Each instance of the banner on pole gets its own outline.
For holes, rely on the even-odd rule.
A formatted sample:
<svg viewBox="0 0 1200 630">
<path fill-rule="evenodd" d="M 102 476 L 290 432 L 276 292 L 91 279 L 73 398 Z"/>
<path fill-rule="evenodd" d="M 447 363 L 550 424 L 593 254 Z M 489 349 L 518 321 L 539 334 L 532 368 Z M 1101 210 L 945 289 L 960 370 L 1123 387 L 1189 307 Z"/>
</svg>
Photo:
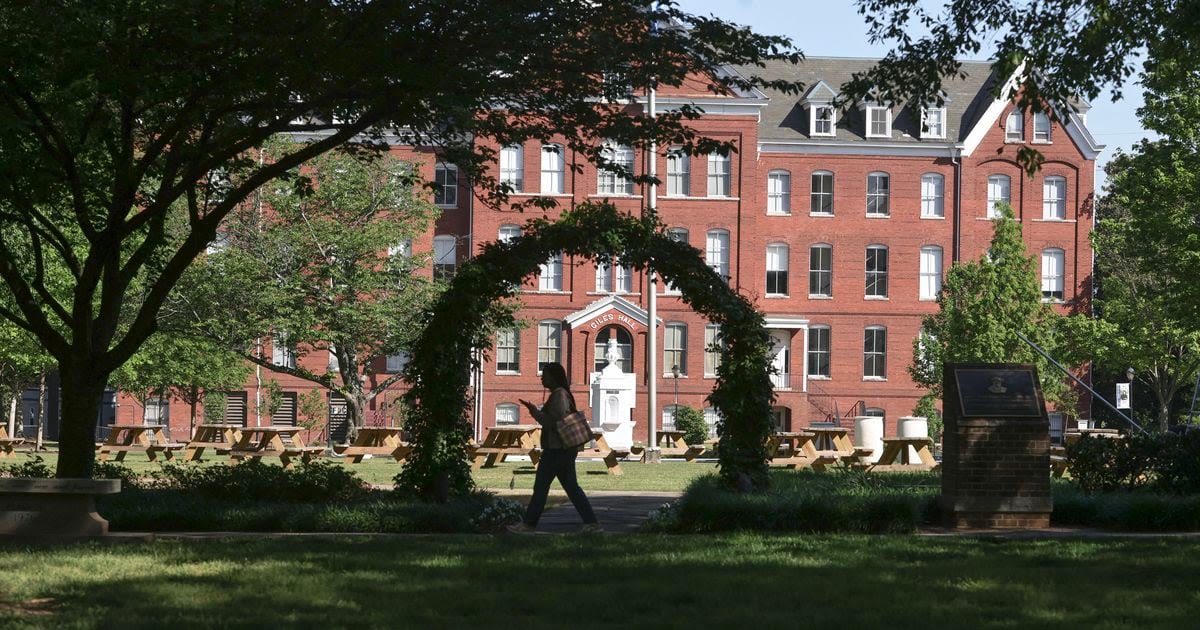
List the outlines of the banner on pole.
<svg viewBox="0 0 1200 630">
<path fill-rule="evenodd" d="M 1116 383 L 1116 407 L 1119 409 L 1131 409 L 1131 383 Z"/>
</svg>

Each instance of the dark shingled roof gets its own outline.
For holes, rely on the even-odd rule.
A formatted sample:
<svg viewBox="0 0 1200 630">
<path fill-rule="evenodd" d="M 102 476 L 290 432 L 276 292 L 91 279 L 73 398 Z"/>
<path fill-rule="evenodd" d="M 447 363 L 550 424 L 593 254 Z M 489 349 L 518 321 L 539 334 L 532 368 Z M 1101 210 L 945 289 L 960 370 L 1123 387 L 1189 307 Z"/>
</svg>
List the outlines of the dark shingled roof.
<svg viewBox="0 0 1200 630">
<path fill-rule="evenodd" d="M 992 102 L 991 87 L 995 80 L 990 62 L 962 62 L 962 71 L 967 78 L 950 78 L 944 82 L 942 88 L 946 96 L 947 124 L 946 139 L 920 140 L 920 108 L 905 104 L 893 105 L 892 143 L 933 143 L 962 142 L 983 113 Z M 805 94 L 822 80 L 837 93 L 853 73 L 870 69 L 878 60 L 859 58 L 810 57 L 795 65 L 781 61 L 767 62 L 765 68 L 750 66 L 736 67 L 737 71 L 745 76 L 755 75 L 768 79 L 780 79 L 803 82 Z M 809 139 L 809 118 L 803 95 L 788 95 L 774 90 L 762 89 L 771 100 L 762 113 L 759 129 L 760 140 L 800 141 Z M 865 136 L 865 111 L 856 105 L 850 105 L 839 111 L 835 137 L 818 137 L 813 140 L 834 142 L 869 140 Z M 872 143 L 889 140 L 872 137 Z"/>
</svg>

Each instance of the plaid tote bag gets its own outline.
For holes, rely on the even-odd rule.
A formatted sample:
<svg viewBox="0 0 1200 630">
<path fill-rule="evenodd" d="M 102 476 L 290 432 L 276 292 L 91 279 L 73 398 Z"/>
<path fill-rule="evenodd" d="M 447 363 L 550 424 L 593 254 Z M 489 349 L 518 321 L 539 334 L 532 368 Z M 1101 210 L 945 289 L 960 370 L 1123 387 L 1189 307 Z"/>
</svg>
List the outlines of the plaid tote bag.
<svg viewBox="0 0 1200 630">
<path fill-rule="evenodd" d="M 580 448 L 592 439 L 592 431 L 585 414 L 577 409 L 572 395 L 571 400 L 572 412 L 566 415 L 556 426 L 560 438 L 566 448 Z"/>
</svg>

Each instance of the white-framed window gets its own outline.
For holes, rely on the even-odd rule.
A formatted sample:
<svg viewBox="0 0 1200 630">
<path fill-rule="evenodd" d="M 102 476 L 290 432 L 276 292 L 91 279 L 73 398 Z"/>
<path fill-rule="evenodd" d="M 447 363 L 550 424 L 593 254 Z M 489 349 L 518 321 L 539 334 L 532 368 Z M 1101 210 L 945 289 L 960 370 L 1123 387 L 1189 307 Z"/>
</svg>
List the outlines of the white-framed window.
<svg viewBox="0 0 1200 630">
<path fill-rule="evenodd" d="M 538 323 L 538 373 L 540 374 L 547 364 L 554 363 L 561 363 L 561 347 L 562 325 L 560 321 L 549 320 Z"/>
<path fill-rule="evenodd" d="M 677 242 L 689 243 L 689 233 L 687 229 L 678 227 L 673 227 L 666 230 L 666 235 L 671 239 Z M 677 287 L 673 283 L 664 281 L 664 294 L 671 294 L 676 295 L 680 293 Z"/>
<path fill-rule="evenodd" d="M 719 325 L 713 324 L 707 324 L 705 328 L 704 351 L 704 376 L 707 378 L 715 378 L 719 367 L 721 364 L 721 353 L 723 346 L 720 334 L 720 329 Z"/>
<path fill-rule="evenodd" d="M 785 243 L 772 243 L 767 245 L 766 252 L 766 295 L 784 296 L 788 295 L 789 249 Z"/>
<path fill-rule="evenodd" d="M 673 147 L 666 153 L 667 179 L 666 196 L 688 196 L 690 192 L 690 157 L 678 147 Z"/>
<path fill-rule="evenodd" d="M 519 145 L 510 145 L 502 148 L 500 152 L 500 183 L 509 185 L 513 192 L 523 192 L 523 148 Z"/>
<path fill-rule="evenodd" d="M 519 331 L 513 327 L 496 331 L 496 373 L 519 373 L 519 359 L 520 355 L 519 338 Z"/>
<path fill-rule="evenodd" d="M 814 171 L 811 176 L 810 210 L 811 214 L 830 215 L 834 214 L 834 176 L 832 172 L 826 171 Z"/>
<path fill-rule="evenodd" d="M 597 263 L 596 268 L 596 291 L 603 293 L 632 293 L 632 270 L 629 266 L 620 264 L 620 262 L 614 259 L 613 264 Z"/>
<path fill-rule="evenodd" d="M 662 415 L 662 426 L 663 430 L 675 430 L 675 416 L 676 410 L 683 406 L 679 405 L 671 404 L 663 406 Z"/>
<path fill-rule="evenodd" d="M 597 192 L 601 195 L 633 195 L 633 182 L 631 178 L 616 171 L 600 168 L 598 172 L 598 181 Z M 613 143 L 606 143 L 602 149 L 602 155 L 614 165 L 623 166 L 631 175 L 633 171 L 634 159 L 634 153 L 630 147 Z"/>
<path fill-rule="evenodd" d="M 1050 220 L 1064 220 L 1066 216 L 1066 178 L 1059 176 L 1049 176 L 1044 179 L 1043 188 L 1043 219 Z"/>
<path fill-rule="evenodd" d="M 922 120 L 921 139 L 944 139 L 946 136 L 946 110 L 944 107 L 928 106 L 922 109 Z"/>
<path fill-rule="evenodd" d="M 941 289 L 942 279 L 943 248 L 935 245 L 922 246 L 920 253 L 919 282 L 919 300 L 936 300 Z"/>
<path fill-rule="evenodd" d="M 1048 301 L 1061 301 L 1064 297 L 1064 278 L 1065 256 L 1064 250 L 1056 248 L 1049 248 L 1042 251 L 1041 260 L 1041 285 L 1043 300 Z"/>
<path fill-rule="evenodd" d="M 387 354 L 385 369 L 387 373 L 398 373 L 404 370 L 410 359 L 410 354 L 405 351 L 398 351 L 396 354 Z"/>
<path fill-rule="evenodd" d="M 886 379 L 886 329 L 881 326 L 869 326 L 864 329 L 864 368 L 863 377 L 869 379 Z"/>
<path fill-rule="evenodd" d="M 604 328 L 596 335 L 593 349 L 594 355 L 594 371 L 602 371 L 608 363 L 606 356 L 608 340 L 614 336 L 617 342 L 618 357 L 617 364 L 623 373 L 630 374 L 633 370 L 633 339 L 629 332 L 619 326 L 611 325 Z"/>
<path fill-rule="evenodd" d="M 434 265 L 433 274 L 435 280 L 447 280 L 455 274 L 457 258 L 457 239 L 453 236 L 444 235 L 433 238 L 434 254 Z"/>
<path fill-rule="evenodd" d="M 865 295 L 869 297 L 886 298 L 888 294 L 888 247 L 881 245 L 871 245 L 866 248 L 865 279 Z"/>
<path fill-rule="evenodd" d="M 522 236 L 522 232 L 519 226 L 511 224 L 505 224 L 500 226 L 498 233 L 498 241 L 505 243 L 510 243 L 516 240 Z"/>
<path fill-rule="evenodd" d="M 867 178 L 867 200 L 866 215 L 871 216 L 890 216 L 890 177 L 888 173 L 880 172 L 870 172 Z"/>
<path fill-rule="evenodd" d="M 823 104 L 815 104 L 810 107 L 811 136 L 830 137 L 835 135 L 836 111 L 831 105 Z"/>
<path fill-rule="evenodd" d="M 329 342 L 327 367 L 330 372 L 339 372 L 341 367 L 339 357 L 338 359 L 335 343 Z"/>
<path fill-rule="evenodd" d="M 921 179 L 921 216 L 925 218 L 944 218 L 944 177 L 936 173 L 925 173 Z"/>
<path fill-rule="evenodd" d="M 1033 115 L 1033 141 L 1040 143 L 1050 143 L 1052 139 L 1051 134 L 1052 127 L 1050 118 L 1048 114 L 1039 112 Z"/>
<path fill-rule="evenodd" d="M 678 374 L 687 375 L 687 324 L 675 322 L 666 324 L 664 331 L 663 374 L 673 373 L 673 368 L 678 365 Z"/>
<path fill-rule="evenodd" d="M 149 397 L 145 400 L 143 417 L 145 425 L 169 425 L 170 411 L 169 398 L 161 394 Z"/>
<path fill-rule="evenodd" d="M 279 332 L 272 335 L 271 343 L 272 351 L 272 364 L 283 367 L 290 368 L 296 368 L 296 359 L 295 350 L 286 333 Z"/>
<path fill-rule="evenodd" d="M 1005 175 L 995 174 L 989 176 L 987 182 L 987 218 L 1000 218 L 1000 213 L 997 207 L 998 203 L 1003 202 L 1007 204 L 1011 204 L 1011 181 L 1009 177 Z"/>
<path fill-rule="evenodd" d="M 832 246 L 828 244 L 817 244 L 810 246 L 809 289 L 809 297 L 832 297 Z"/>
<path fill-rule="evenodd" d="M 515 425 L 519 424 L 519 408 L 517 404 L 509 403 L 501 403 L 496 405 L 495 412 L 495 423 L 497 426 L 504 425 Z"/>
<path fill-rule="evenodd" d="M 457 205 L 458 189 L 458 170 L 457 165 L 439 162 L 435 167 L 435 180 L 434 201 L 438 206 L 453 207 Z"/>
<path fill-rule="evenodd" d="M 866 111 L 867 116 L 866 123 L 866 137 L 890 137 L 892 129 L 891 111 L 889 107 L 877 106 L 867 106 Z"/>
<path fill-rule="evenodd" d="M 387 251 L 388 257 L 397 257 L 408 258 L 412 256 L 412 239 L 405 239 L 394 245 L 389 247 Z"/>
<path fill-rule="evenodd" d="M 780 215 L 790 215 L 790 195 L 791 191 L 790 174 L 787 170 L 773 170 L 768 175 L 767 214 Z"/>
<path fill-rule="evenodd" d="M 730 280 L 729 255 L 729 231 L 722 229 L 717 229 L 706 232 L 706 263 L 726 280 Z"/>
<path fill-rule="evenodd" d="M 553 254 L 545 263 L 540 264 L 539 283 L 539 291 L 563 291 L 563 256 L 561 252 Z"/>
<path fill-rule="evenodd" d="M 729 197 L 731 189 L 731 159 L 728 153 L 715 152 L 708 155 L 707 192 L 708 197 Z"/>
<path fill-rule="evenodd" d="M 826 325 L 810 326 L 808 332 L 807 363 L 808 377 L 829 378 L 831 374 L 830 367 L 831 343 L 831 328 Z"/>
<path fill-rule="evenodd" d="M 721 418 L 720 413 L 715 408 L 707 407 L 703 409 L 703 413 L 705 421 L 708 426 L 708 431 L 710 439 L 717 436 L 717 425 Z"/>
<path fill-rule="evenodd" d="M 544 144 L 541 149 L 541 181 L 540 191 L 542 195 L 560 194 L 564 193 L 564 173 L 565 163 L 563 146 L 558 144 Z"/>
<path fill-rule="evenodd" d="M 1005 126 L 1005 138 L 1006 142 L 1020 142 L 1024 140 L 1024 119 L 1023 112 L 1018 109 L 1011 112 L 1006 119 Z"/>
</svg>

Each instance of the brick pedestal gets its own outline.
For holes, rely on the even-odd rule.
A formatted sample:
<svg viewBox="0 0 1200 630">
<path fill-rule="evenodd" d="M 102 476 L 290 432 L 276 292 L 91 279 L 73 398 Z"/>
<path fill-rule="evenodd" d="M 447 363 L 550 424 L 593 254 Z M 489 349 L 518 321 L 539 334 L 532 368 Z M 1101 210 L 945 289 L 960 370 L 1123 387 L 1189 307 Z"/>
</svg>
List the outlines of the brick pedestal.
<svg viewBox="0 0 1200 630">
<path fill-rule="evenodd" d="M 952 369 L 961 365 L 947 365 L 944 381 L 945 428 L 943 441 L 942 482 L 942 510 L 947 526 L 959 528 L 1044 528 L 1049 526 L 1052 507 L 1049 472 L 1049 424 L 1039 390 L 1037 394 L 1040 416 L 991 418 L 967 417 L 963 415 Z M 1006 365 L 984 366 L 973 364 L 969 368 L 1030 369 L 1034 367 Z"/>
</svg>

